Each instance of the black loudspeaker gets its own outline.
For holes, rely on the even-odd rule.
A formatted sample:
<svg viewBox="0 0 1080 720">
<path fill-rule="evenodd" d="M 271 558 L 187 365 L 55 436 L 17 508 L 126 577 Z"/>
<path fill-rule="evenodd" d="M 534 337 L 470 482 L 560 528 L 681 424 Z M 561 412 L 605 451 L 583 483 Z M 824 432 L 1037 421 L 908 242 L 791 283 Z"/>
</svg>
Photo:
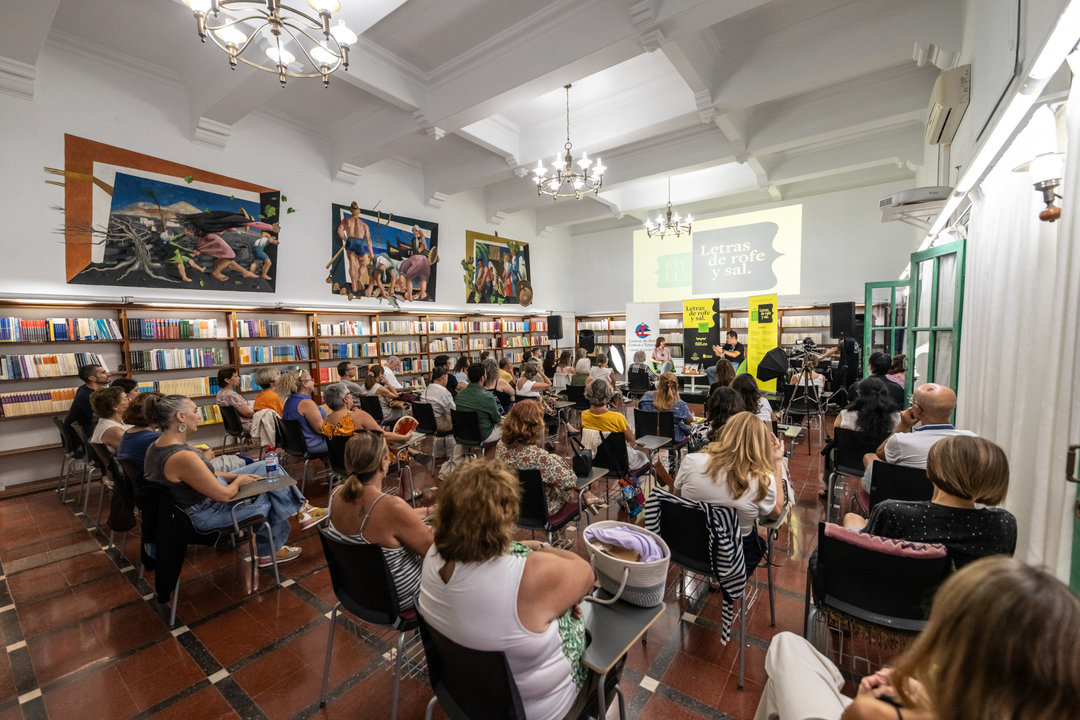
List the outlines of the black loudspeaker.
<svg viewBox="0 0 1080 720">
<path fill-rule="evenodd" d="M 853 336 L 855 323 L 855 302 L 839 302 L 831 304 L 830 315 L 830 329 L 831 337 L 837 339 Z"/>
<path fill-rule="evenodd" d="M 560 340 L 563 338 L 562 319 L 562 315 L 552 315 L 547 318 L 548 325 L 547 336 L 548 340 Z"/>
<path fill-rule="evenodd" d="M 588 353 L 594 352 L 595 347 L 595 342 L 594 331 L 590 329 L 581 329 L 578 334 L 578 345 Z"/>
</svg>

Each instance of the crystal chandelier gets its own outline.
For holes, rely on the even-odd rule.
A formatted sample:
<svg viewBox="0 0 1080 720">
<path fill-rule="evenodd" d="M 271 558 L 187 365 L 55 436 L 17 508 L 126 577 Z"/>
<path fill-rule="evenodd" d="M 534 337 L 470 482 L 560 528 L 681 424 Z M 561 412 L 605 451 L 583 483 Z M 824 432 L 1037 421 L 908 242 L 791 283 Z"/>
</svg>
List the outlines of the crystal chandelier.
<svg viewBox="0 0 1080 720">
<path fill-rule="evenodd" d="M 671 200 L 671 184 L 669 176 L 668 181 L 668 197 L 666 217 L 658 214 L 656 221 L 646 218 L 645 227 L 648 237 L 662 239 L 670 234 L 678 238 L 684 231 L 689 236 L 692 232 L 691 227 L 693 219 L 689 213 L 685 218 L 681 218 L 677 212 L 673 214 Z"/>
<path fill-rule="evenodd" d="M 569 84 L 564 86 L 566 93 L 567 138 L 564 147 L 565 154 L 556 154 L 552 164 L 552 176 L 547 178 L 547 170 L 539 160 L 533 171 L 539 197 L 546 195 L 556 201 L 560 198 L 573 197 L 577 199 L 590 192 L 598 193 L 603 181 L 602 175 L 606 169 L 603 165 L 599 157 L 594 161 L 583 151 L 576 163 L 581 172 L 575 172 L 570 137 Z"/>
<path fill-rule="evenodd" d="M 348 50 L 359 39 L 340 19 L 336 25 L 330 25 L 331 15 L 341 9 L 339 0 L 307 0 L 317 17 L 281 4 L 281 0 L 182 0 L 194 13 L 199 37 L 204 43 L 208 36 L 214 44 L 228 54 L 230 66 L 235 70 L 238 60 L 261 70 L 276 73 L 283 88 L 287 78 L 322 78 L 324 87 L 329 84 L 329 75 L 341 67 L 348 70 Z M 243 56 L 259 34 L 266 38 L 265 60 L 256 52 Z M 289 48 L 290 41 L 302 56 L 299 60 Z"/>
</svg>

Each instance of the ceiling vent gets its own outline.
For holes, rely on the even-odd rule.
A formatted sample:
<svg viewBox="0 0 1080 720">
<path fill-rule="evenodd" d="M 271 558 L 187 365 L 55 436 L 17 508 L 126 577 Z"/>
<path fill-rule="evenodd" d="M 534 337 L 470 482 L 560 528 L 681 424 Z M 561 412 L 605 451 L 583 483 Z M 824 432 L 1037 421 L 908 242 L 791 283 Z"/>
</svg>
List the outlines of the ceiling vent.
<svg viewBox="0 0 1080 720">
<path fill-rule="evenodd" d="M 930 145 L 949 144 L 953 141 L 954 136 L 968 106 L 970 98 L 971 64 L 967 64 L 941 73 L 935 82 L 928 108 L 925 129 L 925 138 Z"/>
</svg>

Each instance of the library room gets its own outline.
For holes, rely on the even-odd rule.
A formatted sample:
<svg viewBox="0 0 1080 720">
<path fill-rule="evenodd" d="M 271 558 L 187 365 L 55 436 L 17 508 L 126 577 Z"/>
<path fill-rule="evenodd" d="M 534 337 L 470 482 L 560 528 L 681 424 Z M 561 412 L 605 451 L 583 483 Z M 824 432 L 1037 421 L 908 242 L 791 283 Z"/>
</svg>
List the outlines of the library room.
<svg viewBox="0 0 1080 720">
<path fill-rule="evenodd" d="M 0 274 L 0 720 L 241 719 L 818 720 L 1072 717 L 1080 705 L 1080 244 L 1071 211 L 1080 186 L 1080 105 L 1070 101 L 1080 64 L 1080 0 L 558 0 L 546 4 L 489 0 L 7 0 L 0 30 L 0 208 L 8 223 Z"/>
</svg>

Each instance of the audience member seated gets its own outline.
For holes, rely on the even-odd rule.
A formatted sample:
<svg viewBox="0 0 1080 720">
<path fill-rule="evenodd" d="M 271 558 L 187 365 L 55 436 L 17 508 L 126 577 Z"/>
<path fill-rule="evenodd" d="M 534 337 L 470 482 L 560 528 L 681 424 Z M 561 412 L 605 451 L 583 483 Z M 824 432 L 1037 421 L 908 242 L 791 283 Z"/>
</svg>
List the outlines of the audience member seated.
<svg viewBox="0 0 1080 720">
<path fill-rule="evenodd" d="M 868 360 L 868 365 L 870 373 L 870 377 L 880 378 L 885 383 L 890 396 L 898 408 L 902 408 L 904 404 L 904 388 L 902 384 L 898 384 L 888 378 L 890 371 L 892 362 L 890 356 L 881 352 L 876 352 L 871 354 Z"/>
<path fill-rule="evenodd" d="M 608 405 L 615 396 L 615 391 L 605 383 L 591 383 L 584 391 L 585 398 L 590 404 L 590 408 L 581 413 L 582 433 L 582 444 L 595 451 L 602 441 L 601 433 L 622 433 L 626 439 L 629 466 L 632 476 L 649 470 L 649 460 L 645 454 L 634 447 L 636 440 L 634 433 L 630 429 L 625 417 L 622 413 L 609 410 Z"/>
<path fill-rule="evenodd" d="M 689 432 L 693 417 L 686 402 L 681 399 L 678 392 L 678 381 L 676 375 L 671 372 L 665 372 L 658 377 L 656 392 L 647 392 L 639 402 L 639 408 L 647 412 L 670 411 L 674 416 L 674 428 L 675 442 L 681 442 Z"/>
<path fill-rule="evenodd" d="M 715 375 L 715 380 L 712 382 L 708 391 L 710 396 L 716 389 L 722 387 L 729 387 L 736 377 L 736 372 L 733 364 L 722 357 L 716 361 L 713 371 L 710 375 Z"/>
<path fill-rule="evenodd" d="M 889 463 L 909 467 L 925 468 L 927 455 L 931 447 L 942 438 L 957 435 L 975 435 L 969 431 L 956 429 L 949 420 L 956 403 L 956 395 L 949 387 L 928 383 L 914 390 L 911 407 L 903 411 L 893 433 L 884 440 L 875 452 L 864 456 L 865 473 L 862 482 L 863 489 L 869 494 L 871 483 L 873 460 L 882 460 Z"/>
<path fill-rule="evenodd" d="M 958 568 L 987 555 L 1012 555 L 1015 549 L 1017 528 L 1016 519 L 1008 510 L 995 507 L 976 507 L 976 503 L 986 506 L 997 506 L 1003 502 L 1008 491 L 1009 467 L 1005 453 L 999 446 L 984 438 L 958 435 L 941 439 L 930 448 L 926 466 L 927 474 L 935 489 L 930 501 L 885 500 L 872 509 L 867 520 L 856 514 L 845 515 L 844 526 L 854 528 L 864 528 L 866 533 L 896 539 L 946 545 L 950 557 Z"/>
<path fill-rule="evenodd" d="M 608 359 L 606 354 L 602 352 L 597 352 L 594 359 L 596 363 L 589 369 L 589 376 L 586 380 L 586 385 L 598 379 L 606 380 L 614 389 L 616 386 L 613 377 L 612 370 L 608 365 Z"/>
<path fill-rule="evenodd" d="M 107 446 L 112 454 L 116 453 L 122 436 L 131 426 L 122 421 L 122 416 L 130 404 L 129 398 L 122 388 L 115 386 L 111 386 L 95 391 L 90 397 L 90 403 L 98 419 L 92 434 L 89 438 L 90 443 L 101 443 Z"/>
<path fill-rule="evenodd" d="M 345 360 L 338 363 L 336 369 L 340 384 L 343 384 L 352 395 L 355 403 L 359 405 L 359 399 L 363 394 L 361 385 L 357 380 L 357 368 L 352 362 Z"/>
<path fill-rule="evenodd" d="M 576 387 L 584 387 L 588 385 L 588 381 L 591 373 L 591 363 L 588 358 L 582 358 L 575 363 L 574 372 L 568 385 Z"/>
<path fill-rule="evenodd" d="M 771 405 L 767 399 L 763 397 L 753 376 L 748 373 L 744 373 L 737 376 L 730 386 L 741 396 L 744 408 L 749 412 L 753 413 L 764 422 L 771 425 L 774 415 Z"/>
<path fill-rule="evenodd" d="M 552 378 L 553 386 L 557 391 L 568 386 L 574 371 L 572 364 L 572 353 L 568 350 L 564 350 L 559 356 L 555 370 L 554 378 Z"/>
<path fill-rule="evenodd" d="M 705 421 L 692 424 L 689 436 L 691 440 L 691 447 L 702 448 L 706 445 L 717 440 L 721 429 L 732 416 L 745 410 L 741 396 L 730 387 L 723 386 L 718 388 L 708 396 L 704 409 L 705 415 Z M 724 361 L 730 368 L 730 363 Z"/>
<path fill-rule="evenodd" d="M 642 350 L 637 350 L 633 356 L 633 361 L 627 369 L 627 377 L 635 373 L 645 373 L 648 377 L 650 383 L 655 382 L 658 376 L 653 370 L 650 364 L 646 364 L 646 353 Z"/>
<path fill-rule="evenodd" d="M 391 423 L 408 414 L 407 410 L 401 403 L 398 390 L 389 383 L 383 367 L 377 364 L 368 365 L 368 373 L 360 387 L 360 395 L 378 397 L 383 414 L 383 423 Z M 394 407 L 395 401 L 399 405 Z"/>
<path fill-rule="evenodd" d="M 457 389 L 458 381 L 456 377 L 450 370 L 449 359 L 449 355 L 437 355 L 434 359 L 433 364 L 433 368 L 440 368 L 446 371 L 446 376 L 445 387 L 452 397 L 456 393 Z"/>
<path fill-rule="evenodd" d="M 788 385 L 796 386 L 798 394 L 815 402 L 820 399 L 824 388 L 824 377 L 816 371 L 817 362 L 813 357 L 806 355 L 803 360 L 803 371 L 792 375 Z"/>
<path fill-rule="evenodd" d="M 329 411 L 322 423 L 322 434 L 328 438 L 352 435 L 362 430 L 368 430 L 382 434 L 387 442 L 394 443 L 405 442 L 409 437 L 388 432 L 384 433 L 380 426 L 371 415 L 361 409 L 353 407 L 353 397 L 344 383 L 336 383 L 325 387 L 323 391 L 323 400 Z"/>
<path fill-rule="evenodd" d="M 327 452 L 326 437 L 321 433 L 326 414 L 326 410 L 315 403 L 311 396 L 314 389 L 314 382 L 309 372 L 301 370 L 285 374 L 279 382 L 283 391 L 288 393 L 283 410 L 283 419 L 296 421 L 300 424 L 308 452 L 314 455 L 321 455 Z"/>
<path fill-rule="evenodd" d="M 516 398 L 539 398 L 543 392 L 551 388 L 551 383 L 546 380 L 535 361 L 530 361 L 523 366 L 521 376 L 518 380 L 516 387 Z"/>
<path fill-rule="evenodd" d="M 577 479 L 566 460 L 539 447 L 538 443 L 543 439 L 545 432 L 545 419 L 543 407 L 537 402 L 518 402 L 504 418 L 502 436 L 496 449 L 495 457 L 518 470 L 539 470 L 542 478 L 549 517 L 556 517 L 569 506 L 577 507 Z M 595 514 L 599 499 L 587 491 L 582 502 Z"/>
<path fill-rule="evenodd" d="M 502 429 L 500 424 L 502 417 L 493 394 L 486 389 L 482 383 L 485 375 L 485 369 L 483 365 L 476 363 L 469 366 L 468 371 L 469 384 L 463 389 L 459 391 L 455 399 L 456 406 L 459 411 L 476 413 L 479 423 L 481 436 L 485 443 L 497 441 L 501 436 Z M 459 445 L 455 450 L 463 453 L 464 447 Z"/>
<path fill-rule="evenodd" d="M 856 384 L 856 391 L 851 402 L 838 414 L 833 427 L 859 432 L 870 446 L 879 444 L 889 436 L 900 421 L 899 406 L 895 405 L 885 385 L 885 381 L 875 377 L 868 377 Z"/>
<path fill-rule="evenodd" d="M 519 481 L 504 463 L 479 460 L 465 464 L 443 483 L 435 516 L 435 544 L 424 559 L 418 609 L 430 626 L 459 645 L 482 651 L 505 652 L 527 718 L 575 718 L 586 706 L 590 690 L 596 683 L 581 661 L 587 641 L 577 605 L 593 586 L 594 576 L 589 563 L 576 554 L 537 541 L 513 542 L 520 501 Z"/>
<path fill-rule="evenodd" d="M 244 432 L 250 433 L 250 420 L 254 413 L 254 409 L 249 405 L 247 401 L 236 389 L 240 386 L 241 380 L 238 371 L 233 367 L 220 368 L 217 374 L 219 389 L 215 398 L 218 406 L 227 406 L 235 408 L 240 417 Z"/>
<path fill-rule="evenodd" d="M 261 367 L 254 372 L 254 382 L 263 390 L 256 395 L 253 406 L 253 413 L 263 409 L 272 409 L 280 418 L 283 414 L 284 408 L 283 398 L 280 392 L 280 381 L 283 375 L 272 367 Z"/>
<path fill-rule="evenodd" d="M 702 452 L 687 455 L 675 477 L 675 492 L 687 499 L 736 508 L 738 515 L 748 576 L 756 567 L 764 553 L 764 541 L 757 533 L 756 524 L 759 517 L 771 521 L 779 518 L 785 501 L 785 491 L 778 486 L 784 479 L 784 446 L 756 416 L 749 412 L 739 412 L 722 427 L 718 440 L 706 446 Z"/>
<path fill-rule="evenodd" d="M 661 374 L 665 372 L 673 372 L 675 368 L 672 359 L 670 350 L 667 346 L 665 337 L 658 337 L 651 355 L 651 360 L 653 369 L 657 374 Z"/>
<path fill-rule="evenodd" d="M 430 382 L 422 394 L 422 401 L 431 405 L 436 419 L 436 426 L 439 431 L 446 432 L 452 430 L 452 420 L 451 411 L 456 409 L 455 399 L 448 389 L 448 380 L 453 377 L 444 367 L 437 366 L 432 370 Z"/>
<path fill-rule="evenodd" d="M 496 404 L 501 416 L 507 412 L 516 400 L 516 390 L 513 382 L 507 382 L 501 375 L 497 363 L 492 357 L 481 363 L 483 371 L 482 387 L 495 398 Z"/>
<path fill-rule="evenodd" d="M 515 382 L 511 360 L 508 355 L 505 355 L 497 361 L 498 373 L 499 377 L 512 386 Z"/>
<path fill-rule="evenodd" d="M 1076 660 L 1076 649 L 1080 643 L 1080 600 L 1067 586 L 1048 573 L 1011 558 L 995 557 L 976 561 L 948 579 L 935 594 L 927 625 L 911 647 L 888 667 L 861 679 L 854 700 L 840 693 L 846 680 L 837 667 L 803 638 L 786 631 L 774 637 L 764 660 L 768 678 L 754 720 L 970 720 L 974 718 L 1028 720 L 1074 717 L 1080 704 L 1080 665 Z"/>
<path fill-rule="evenodd" d="M 399 392 L 404 388 L 403 384 L 396 378 L 396 372 L 400 370 L 401 364 L 400 358 L 395 355 L 391 355 L 385 359 L 381 367 L 387 386 Z"/>
<path fill-rule="evenodd" d="M 123 413 L 122 422 L 130 427 L 121 435 L 116 454 L 118 459 L 132 461 L 141 474 L 144 468 L 144 462 L 147 449 L 161 434 L 156 428 L 152 416 L 148 413 L 146 407 L 152 397 L 159 399 L 164 396 L 157 392 L 146 392 L 141 394 Z M 228 472 L 237 470 L 247 464 L 245 460 L 237 455 L 229 454 L 215 456 L 213 450 L 206 448 L 199 451 L 216 472 Z"/>
<path fill-rule="evenodd" d="M 146 404 L 146 409 L 162 432 L 160 437 L 149 445 L 146 453 L 144 471 L 147 481 L 167 488 L 174 503 L 184 511 L 198 530 L 209 531 L 230 525 L 233 520 L 231 501 L 242 486 L 262 479 L 265 475 L 265 463 L 261 462 L 245 466 L 246 473 L 217 473 L 197 450 L 186 442 L 197 430 L 200 418 L 193 401 L 182 395 L 170 395 L 160 398 L 154 397 Z M 242 520 L 255 515 L 267 517 L 273 536 L 273 547 L 261 528 L 256 530 L 259 568 L 273 565 L 274 555 L 278 563 L 292 561 L 300 555 L 300 549 L 286 545 L 290 530 L 289 518 L 298 514 L 301 528 L 305 529 L 325 519 L 325 509 L 309 507 L 297 487 L 294 485 L 255 496 L 254 501 L 237 508 L 235 518 Z"/>
<path fill-rule="evenodd" d="M 468 385 L 467 368 L 471 364 L 469 356 L 460 356 L 456 362 L 452 373 L 460 385 L 463 386 Z M 481 362 L 485 359 L 482 352 L 482 357 Z"/>
<path fill-rule="evenodd" d="M 109 373 L 105 368 L 99 365 L 84 365 L 78 369 L 78 376 L 85 383 L 77 389 L 72 403 L 63 423 L 67 436 L 76 456 L 83 457 L 84 449 L 72 429 L 72 425 L 77 422 L 88 438 L 92 436 L 96 419 L 90 403 L 90 396 L 96 391 L 104 387 L 108 381 Z"/>
<path fill-rule="evenodd" d="M 118 387 L 127 395 L 129 402 L 133 402 L 140 394 L 138 382 L 132 379 L 124 377 L 119 377 L 114 379 L 109 383 L 109 387 Z"/>
<path fill-rule="evenodd" d="M 382 485 L 390 464 L 390 454 L 381 432 L 365 429 L 357 431 L 345 446 L 345 464 L 350 476 L 334 492 L 327 534 L 341 542 L 357 544 L 375 544 L 381 548 L 398 596 L 401 610 L 413 609 L 419 594 L 422 562 L 433 542 L 432 532 L 422 519 L 431 516 L 432 508 L 413 508 L 400 496 L 382 493 Z"/>
<path fill-rule="evenodd" d="M 892 381 L 904 389 L 906 381 L 906 371 L 905 367 L 906 361 L 906 354 L 898 354 L 892 357 L 888 374 L 886 375 L 886 379 Z"/>
<path fill-rule="evenodd" d="M 556 351 L 553 349 L 549 349 L 545 354 L 542 364 L 542 369 L 544 376 L 550 380 L 554 380 L 555 371 L 557 363 Z"/>
</svg>

